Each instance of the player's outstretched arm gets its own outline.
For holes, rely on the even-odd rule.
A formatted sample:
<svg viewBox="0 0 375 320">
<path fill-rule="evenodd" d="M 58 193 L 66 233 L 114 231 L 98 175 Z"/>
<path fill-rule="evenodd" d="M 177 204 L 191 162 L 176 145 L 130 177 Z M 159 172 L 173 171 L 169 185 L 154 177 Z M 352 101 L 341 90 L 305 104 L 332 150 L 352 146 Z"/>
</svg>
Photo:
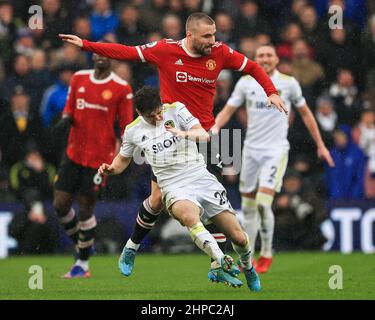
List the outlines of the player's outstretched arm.
<svg viewBox="0 0 375 320">
<path fill-rule="evenodd" d="M 215 119 L 215 124 L 211 129 L 212 134 L 218 134 L 221 128 L 225 126 L 225 125 L 230 119 L 235 112 L 236 112 L 237 108 L 230 105 L 226 104 L 222 110 L 218 113 Z"/>
<path fill-rule="evenodd" d="M 124 45 L 115 43 L 107 43 L 93 42 L 83 39 L 82 39 L 77 36 L 69 34 L 59 34 L 59 36 L 63 41 L 77 46 L 83 50 L 95 53 L 99 55 L 107 57 L 111 59 L 122 60 L 135 60 L 140 61 L 142 59 L 138 50 L 137 51 L 137 47 L 129 46 Z"/>
<path fill-rule="evenodd" d="M 119 152 L 110 165 L 105 163 L 104 163 L 99 167 L 98 172 L 101 175 L 107 175 L 105 176 L 119 174 L 125 170 L 129 165 L 131 161 L 131 158 L 126 157 L 122 156 Z"/>
<path fill-rule="evenodd" d="M 296 109 L 299 111 L 299 112 L 301 116 L 304 123 L 308 129 L 310 134 L 314 140 L 317 147 L 317 152 L 318 158 L 326 161 L 330 167 L 334 167 L 336 165 L 335 164 L 332 158 L 321 137 L 318 126 L 314 117 L 310 109 L 307 105 L 304 106 Z"/>
<path fill-rule="evenodd" d="M 195 124 L 191 129 L 187 131 L 183 131 L 170 126 L 166 126 L 166 129 L 170 132 L 175 136 L 184 138 L 198 142 L 209 141 L 210 137 L 208 133 L 200 124 Z"/>
</svg>

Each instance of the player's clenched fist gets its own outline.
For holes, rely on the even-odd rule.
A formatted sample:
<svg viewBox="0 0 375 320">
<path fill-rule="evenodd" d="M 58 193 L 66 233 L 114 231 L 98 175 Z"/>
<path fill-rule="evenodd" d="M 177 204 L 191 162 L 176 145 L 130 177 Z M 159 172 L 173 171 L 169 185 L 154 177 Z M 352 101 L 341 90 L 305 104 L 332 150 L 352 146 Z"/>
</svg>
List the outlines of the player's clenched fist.
<svg viewBox="0 0 375 320">
<path fill-rule="evenodd" d="M 114 169 L 111 165 L 104 163 L 99 167 L 98 172 L 100 175 L 104 175 L 106 176 L 110 175 L 114 173 Z"/>
<path fill-rule="evenodd" d="M 69 43 L 77 46 L 81 48 L 83 47 L 83 43 L 82 39 L 77 36 L 68 34 L 59 34 L 59 36 L 64 42 L 68 42 Z"/>
</svg>

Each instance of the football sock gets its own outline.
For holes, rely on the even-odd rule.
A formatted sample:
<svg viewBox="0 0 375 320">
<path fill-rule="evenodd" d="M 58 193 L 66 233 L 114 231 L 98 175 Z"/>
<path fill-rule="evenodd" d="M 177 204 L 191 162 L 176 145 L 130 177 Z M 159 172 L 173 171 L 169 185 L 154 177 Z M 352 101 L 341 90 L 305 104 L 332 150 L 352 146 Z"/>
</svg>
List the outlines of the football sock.
<svg viewBox="0 0 375 320">
<path fill-rule="evenodd" d="M 193 241 L 198 247 L 213 259 L 220 265 L 221 259 L 224 255 L 223 251 L 219 247 L 213 236 L 209 233 L 201 222 L 197 222 L 199 223 L 187 228 Z"/>
<path fill-rule="evenodd" d="M 139 209 L 134 229 L 130 239 L 131 239 L 134 244 L 140 244 L 147 234 L 151 231 L 154 226 L 157 219 L 161 211 L 157 211 L 151 208 L 149 198 L 146 198 L 143 202 Z"/>
<path fill-rule="evenodd" d="M 79 236 L 78 243 L 79 255 L 79 260 L 88 260 L 93 246 L 96 233 L 96 225 L 97 225 L 95 216 L 93 216 L 87 220 L 79 222 Z"/>
<path fill-rule="evenodd" d="M 80 266 L 85 272 L 89 270 L 89 261 L 87 260 L 82 260 L 78 259 L 75 263 L 75 265 Z"/>
<path fill-rule="evenodd" d="M 243 226 L 249 238 L 250 244 L 253 248 L 254 253 L 255 252 L 255 248 L 257 236 L 259 228 L 259 217 L 256 205 L 256 203 L 255 199 L 247 198 L 249 197 L 243 197 L 242 195 L 241 202 L 242 210 L 244 217 L 244 226 Z"/>
<path fill-rule="evenodd" d="M 219 247 L 224 254 L 226 251 L 227 240 L 226 237 L 219 229 L 216 225 L 211 223 L 211 224 L 205 226 L 206 230 L 209 231 L 216 241 Z M 212 268 L 216 268 L 220 266 L 215 260 L 211 258 L 211 266 Z"/>
<path fill-rule="evenodd" d="M 274 214 L 272 208 L 273 196 L 264 193 L 258 192 L 256 196 L 256 203 L 259 213 L 261 219 L 260 226 L 260 230 L 261 246 L 260 255 L 268 258 L 272 258 L 272 245 L 274 229 L 275 221 Z"/>
<path fill-rule="evenodd" d="M 77 245 L 78 241 L 79 223 L 77 216 L 74 209 L 72 208 L 67 212 L 63 212 L 63 211 L 55 207 L 55 211 L 58 217 L 60 222 L 64 228 L 68 236 L 71 238 L 75 245 Z"/>
<path fill-rule="evenodd" d="M 134 249 L 136 251 L 139 249 L 140 245 L 141 244 L 137 244 L 135 243 L 130 239 L 129 238 L 126 244 L 126 248 Z"/>
</svg>

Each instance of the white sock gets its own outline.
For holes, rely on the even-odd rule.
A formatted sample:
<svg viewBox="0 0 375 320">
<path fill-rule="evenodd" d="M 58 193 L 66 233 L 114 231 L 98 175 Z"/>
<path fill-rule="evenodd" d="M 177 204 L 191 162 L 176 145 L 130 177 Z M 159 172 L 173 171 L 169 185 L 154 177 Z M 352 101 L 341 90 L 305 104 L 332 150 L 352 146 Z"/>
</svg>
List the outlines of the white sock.
<svg viewBox="0 0 375 320">
<path fill-rule="evenodd" d="M 242 209 L 244 216 L 244 228 L 249 238 L 250 245 L 252 246 L 253 250 L 254 253 L 255 251 L 255 246 L 259 228 L 260 221 L 258 211 L 256 205 L 255 199 L 253 199 L 246 197 L 242 197 L 241 206 L 242 204 Z"/>
<path fill-rule="evenodd" d="M 245 246 L 239 246 L 232 243 L 232 246 L 235 251 L 238 255 L 240 259 L 242 265 L 246 270 L 250 270 L 252 267 L 252 261 L 251 263 L 252 257 L 251 246 L 250 246 L 248 234 L 244 233 L 246 235 L 247 241 Z"/>
<path fill-rule="evenodd" d="M 219 247 L 213 236 L 207 231 L 202 223 L 198 221 L 198 223 L 189 228 L 188 229 L 190 235 L 194 243 L 203 251 L 218 263 L 221 264 L 221 260 L 224 254 Z"/>
<path fill-rule="evenodd" d="M 127 242 L 125 247 L 130 249 L 134 249 L 136 251 L 139 249 L 140 245 L 141 244 L 137 244 L 135 243 L 129 238 Z"/>
<path fill-rule="evenodd" d="M 80 260 L 78 259 L 75 263 L 75 265 L 77 265 L 81 267 L 82 267 L 82 268 L 85 272 L 89 270 L 89 261 L 87 260 Z"/>
<path fill-rule="evenodd" d="M 261 221 L 260 230 L 261 246 L 261 250 L 260 255 L 267 258 L 272 258 L 272 251 L 273 237 L 275 221 L 274 214 L 272 208 L 273 196 L 264 193 L 258 192 L 256 198 L 256 202 L 258 210 L 260 215 Z"/>
</svg>

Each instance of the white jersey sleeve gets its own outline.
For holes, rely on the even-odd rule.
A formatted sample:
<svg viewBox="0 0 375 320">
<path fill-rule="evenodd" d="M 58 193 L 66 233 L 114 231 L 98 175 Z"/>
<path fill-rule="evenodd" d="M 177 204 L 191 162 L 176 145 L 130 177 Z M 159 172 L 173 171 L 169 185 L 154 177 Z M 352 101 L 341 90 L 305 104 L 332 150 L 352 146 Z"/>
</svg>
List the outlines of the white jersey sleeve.
<svg viewBox="0 0 375 320">
<path fill-rule="evenodd" d="M 302 93 L 302 90 L 299 83 L 298 82 L 295 78 L 292 78 L 291 87 L 291 94 L 290 99 L 293 105 L 298 108 L 301 107 L 303 107 L 306 103 L 306 101 Z"/>
<path fill-rule="evenodd" d="M 122 144 L 120 150 L 120 154 L 124 157 L 128 157 L 126 158 L 132 157 L 137 146 L 132 142 L 131 134 L 127 128 L 126 127 L 123 137 Z"/>
<path fill-rule="evenodd" d="M 246 99 L 246 89 L 245 91 L 247 81 L 246 80 L 250 76 L 243 76 L 237 83 L 230 97 L 227 102 L 228 105 L 235 107 L 239 107 L 243 105 Z"/>
<path fill-rule="evenodd" d="M 176 108 L 177 114 L 177 120 L 183 131 L 187 131 L 191 129 L 194 125 L 200 124 L 199 120 L 193 116 L 185 106 L 184 104 L 180 103 L 179 102 Z"/>
</svg>

